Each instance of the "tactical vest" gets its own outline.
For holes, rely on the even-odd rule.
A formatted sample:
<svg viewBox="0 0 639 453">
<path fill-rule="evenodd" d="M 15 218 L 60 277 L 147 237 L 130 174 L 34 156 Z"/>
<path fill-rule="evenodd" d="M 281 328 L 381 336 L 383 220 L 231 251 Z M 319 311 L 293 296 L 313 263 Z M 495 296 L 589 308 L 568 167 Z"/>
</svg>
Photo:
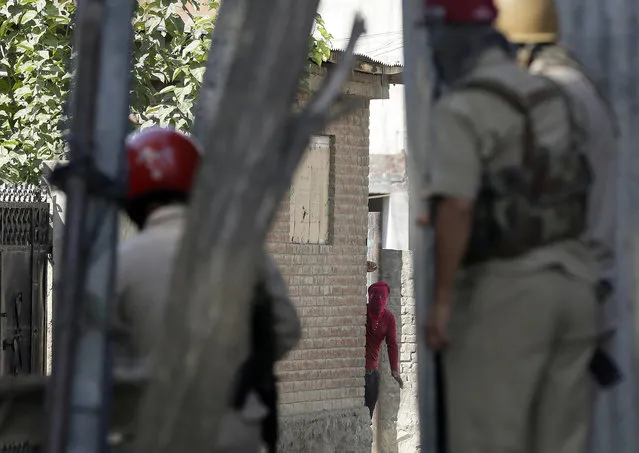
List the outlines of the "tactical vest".
<svg viewBox="0 0 639 453">
<path fill-rule="evenodd" d="M 454 90 L 482 90 L 502 99 L 513 107 L 523 118 L 522 144 L 523 152 L 521 164 L 494 170 L 484 161 L 480 189 L 475 205 L 472 232 L 464 263 L 470 265 L 494 259 L 505 259 L 514 258 L 536 248 L 567 239 L 578 238 L 586 230 L 588 197 L 592 178 L 590 168 L 582 145 L 584 137 L 576 123 L 569 97 L 556 82 L 543 78 L 547 83 L 537 84 L 537 88 L 525 92 L 516 85 L 488 72 L 460 82 Z M 533 112 L 545 103 L 558 98 L 568 106 L 568 118 L 570 129 L 570 139 L 565 149 L 550 149 L 540 141 L 535 126 Z"/>
</svg>

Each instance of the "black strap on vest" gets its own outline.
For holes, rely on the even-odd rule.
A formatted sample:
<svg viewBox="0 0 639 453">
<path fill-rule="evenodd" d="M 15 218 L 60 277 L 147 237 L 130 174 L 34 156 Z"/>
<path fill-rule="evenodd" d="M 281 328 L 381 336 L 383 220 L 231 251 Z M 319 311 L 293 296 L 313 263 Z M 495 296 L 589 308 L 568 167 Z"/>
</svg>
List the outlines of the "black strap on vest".
<svg viewBox="0 0 639 453">
<path fill-rule="evenodd" d="M 262 438 L 267 447 L 268 453 L 276 453 L 278 426 L 277 404 L 278 402 L 276 380 L 274 372 L 275 356 L 275 333 L 273 329 L 272 299 L 268 293 L 263 282 L 259 282 L 255 287 L 251 319 L 251 349 L 249 357 L 239 370 L 236 389 L 233 396 L 232 405 L 235 410 L 241 410 L 244 406 L 250 391 L 256 392 L 263 404 L 267 407 L 268 413 L 262 424 Z"/>
</svg>

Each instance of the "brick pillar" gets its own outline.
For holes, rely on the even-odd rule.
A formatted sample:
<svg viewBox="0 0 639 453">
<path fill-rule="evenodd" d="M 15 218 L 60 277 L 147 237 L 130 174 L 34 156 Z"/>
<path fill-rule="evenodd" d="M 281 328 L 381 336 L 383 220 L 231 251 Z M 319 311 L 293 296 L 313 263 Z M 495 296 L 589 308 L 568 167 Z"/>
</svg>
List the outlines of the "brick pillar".
<svg viewBox="0 0 639 453">
<path fill-rule="evenodd" d="M 379 434 L 380 444 L 379 451 L 386 453 L 413 453 L 419 449 L 419 423 L 417 399 L 417 349 L 413 265 L 411 253 L 407 251 L 383 250 L 381 260 L 381 278 L 389 284 L 391 291 L 388 306 L 388 310 L 395 315 L 400 354 L 399 370 L 404 382 L 404 387 L 401 391 L 390 374 L 390 366 L 385 346 L 381 351 L 379 369 L 382 377 L 378 407 L 380 411 Z"/>
<path fill-rule="evenodd" d="M 368 212 L 368 221 L 367 260 L 374 262 L 377 266 L 377 270 L 367 273 L 367 282 L 368 286 L 380 280 L 382 271 L 381 267 L 382 255 L 382 229 L 383 215 L 379 212 Z M 380 413 L 382 410 L 378 403 L 374 412 L 372 421 L 373 435 L 372 453 L 383 453 L 383 449 L 380 448 L 382 430 L 380 424 Z M 382 385 L 380 381 L 380 389 Z"/>
</svg>

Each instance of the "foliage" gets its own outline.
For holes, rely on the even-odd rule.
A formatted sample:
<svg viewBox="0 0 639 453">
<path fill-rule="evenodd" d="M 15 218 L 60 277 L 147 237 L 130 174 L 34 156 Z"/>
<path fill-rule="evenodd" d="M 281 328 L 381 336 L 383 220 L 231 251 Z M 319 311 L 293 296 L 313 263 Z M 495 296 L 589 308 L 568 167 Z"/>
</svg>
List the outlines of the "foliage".
<svg viewBox="0 0 639 453">
<path fill-rule="evenodd" d="M 330 57 L 330 44 L 333 37 L 327 30 L 324 20 L 318 13 L 315 18 L 315 23 L 311 38 L 309 58 L 314 63 L 319 66 Z"/>
<path fill-rule="evenodd" d="M 0 182 L 38 182 L 42 161 L 63 157 L 65 146 L 62 132 L 64 125 L 64 106 L 72 77 L 69 71 L 69 63 L 72 53 L 71 41 L 75 8 L 75 0 L 0 0 Z M 218 6 L 218 1 L 178 0 L 148 0 L 139 3 L 134 16 L 133 75 L 131 98 L 131 120 L 141 128 L 155 124 L 170 125 L 182 130 L 189 130 L 192 120 L 192 109 L 203 76 L 215 14 L 202 14 L 205 7 L 214 12 Z M 319 65 L 328 58 L 330 37 L 321 18 L 318 15 L 309 50 L 309 60 Z"/>
<path fill-rule="evenodd" d="M 303 91 L 310 92 L 310 87 L 308 83 L 308 78 L 310 74 L 310 68 L 312 64 L 318 65 L 319 66 L 329 58 L 331 53 L 330 47 L 330 43 L 332 39 L 332 35 L 327 31 L 325 23 L 322 17 L 318 14 L 316 14 L 314 27 L 311 35 L 309 49 L 309 64 L 306 68 L 305 76 L 301 88 Z"/>
<path fill-rule="evenodd" d="M 57 3 L 44 0 L 31 1 L 13 0 L 0 0 L 0 173 L 2 182 L 31 181 L 38 172 L 41 161 L 60 154 L 62 143 L 57 125 L 62 118 L 62 107 L 71 77 L 68 72 L 68 63 L 71 53 L 71 22 L 74 8 L 72 0 L 61 0 Z"/>
<path fill-rule="evenodd" d="M 189 130 L 192 119 L 192 109 L 204 72 L 215 16 L 199 14 L 200 6 L 195 0 L 182 0 L 181 4 L 173 1 L 154 0 L 140 3 L 134 18 L 133 85 L 131 104 L 132 119 L 143 128 L 156 124 L 169 125 L 182 130 Z M 218 8 L 218 2 L 213 1 L 207 5 L 212 11 Z M 186 17 L 177 13 L 187 11 Z"/>
</svg>

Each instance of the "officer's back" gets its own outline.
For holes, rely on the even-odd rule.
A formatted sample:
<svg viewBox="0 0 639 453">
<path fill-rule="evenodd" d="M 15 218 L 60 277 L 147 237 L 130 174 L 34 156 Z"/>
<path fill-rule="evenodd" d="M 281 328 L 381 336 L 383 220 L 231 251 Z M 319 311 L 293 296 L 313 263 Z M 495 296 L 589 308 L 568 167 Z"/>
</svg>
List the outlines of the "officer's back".
<svg viewBox="0 0 639 453">
<path fill-rule="evenodd" d="M 443 153 L 434 153 L 432 177 L 432 187 L 446 189 L 455 194 L 466 195 L 477 190 L 483 182 L 479 179 L 484 171 L 497 172 L 504 168 L 521 165 L 525 146 L 523 138 L 525 122 L 524 118 L 510 102 L 490 91 L 481 89 L 457 90 L 453 89 L 439 100 L 436 106 L 436 123 L 435 134 L 441 147 L 452 148 L 448 143 L 453 141 L 456 150 Z M 534 248 L 521 256 L 506 261 L 497 259 L 486 261 L 477 266 L 468 266 L 465 270 L 465 275 L 472 276 L 485 271 L 486 265 L 496 269 L 503 268 L 508 272 L 517 270 L 538 268 L 556 262 L 585 278 L 592 278 L 594 264 L 586 249 L 575 238 Z M 514 88 L 521 94 L 538 90 L 542 87 L 554 88 L 552 82 L 522 70 L 505 50 L 493 48 L 484 53 L 473 71 L 466 76 L 468 80 L 489 78 Z M 569 105 L 560 97 L 555 97 L 542 103 L 536 108 L 531 110 L 533 124 L 538 143 L 552 152 L 569 147 L 572 130 L 569 118 Z M 444 161 L 466 153 L 470 155 L 477 154 L 478 159 L 469 159 L 467 166 L 468 172 L 460 174 L 457 167 L 455 174 L 447 174 Z M 460 124 L 472 130 L 475 141 L 462 141 L 457 131 Z M 444 163 L 443 167 L 438 167 L 438 160 Z M 483 166 L 480 172 L 477 166 Z"/>
<path fill-rule="evenodd" d="M 563 91 L 551 80 L 532 75 L 517 66 L 510 44 L 491 25 L 498 12 L 491 0 L 426 0 L 434 63 L 445 89 L 436 104 L 434 133 L 436 139 L 431 151 L 429 191 L 432 198 L 432 221 L 435 231 L 435 293 L 425 328 L 428 345 L 443 354 L 449 449 L 450 453 L 583 453 L 586 444 L 591 390 L 588 366 L 596 345 L 596 305 L 593 289 L 596 277 L 594 260 L 580 239 L 586 227 L 590 175 L 575 117 Z"/>
</svg>

